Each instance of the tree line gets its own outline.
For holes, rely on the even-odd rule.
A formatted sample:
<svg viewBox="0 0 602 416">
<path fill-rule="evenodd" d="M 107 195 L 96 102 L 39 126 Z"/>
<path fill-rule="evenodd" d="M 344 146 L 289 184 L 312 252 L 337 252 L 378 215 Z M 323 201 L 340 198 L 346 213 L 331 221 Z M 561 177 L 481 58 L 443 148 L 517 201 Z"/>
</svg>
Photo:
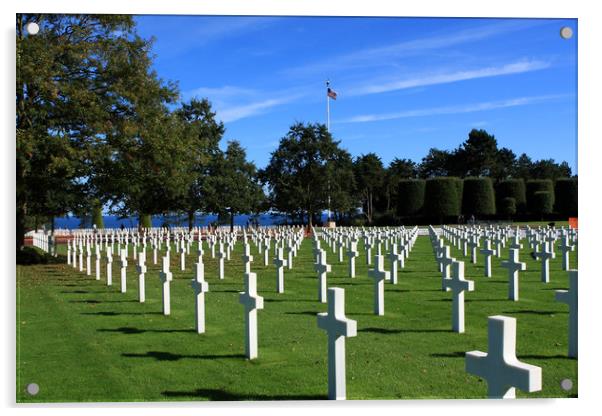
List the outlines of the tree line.
<svg viewBox="0 0 602 416">
<path fill-rule="evenodd" d="M 431 215 L 429 200 L 434 176 L 488 177 L 496 190 L 509 178 L 526 179 L 527 195 L 531 178 L 556 180 L 554 190 L 558 192 L 558 178 L 572 176 L 567 162 L 557 164 L 552 160 L 533 161 L 524 154 L 518 157 L 508 148 L 498 149 L 496 139 L 483 130 L 473 130 L 466 141 L 453 151 L 431 149 L 420 163 L 397 158 L 385 167 L 377 154 L 370 153 L 353 158 L 322 124 L 295 123 L 281 140 L 265 168 L 259 169 L 247 159 L 246 153 L 238 141 L 232 139 L 222 146 L 225 130 L 206 98 L 181 101 L 177 83 L 162 80 L 152 68 L 151 41 L 138 36 L 132 17 L 119 15 L 47 15 L 17 14 L 16 46 L 16 242 L 20 249 L 26 231 L 70 213 L 80 217 L 89 216 L 100 226 L 104 210 L 122 216 L 137 216 L 141 226 L 149 226 L 152 215 L 185 214 L 191 227 L 197 212 L 217 214 L 232 223 L 235 215 L 271 212 L 287 215 L 288 222 L 310 224 L 317 222 L 324 210 L 330 210 L 335 221 L 348 224 L 400 223 Z M 511 202 L 504 198 L 514 198 L 517 214 L 523 211 L 522 198 L 505 195 L 495 203 L 496 212 L 510 213 Z M 424 190 L 424 199 L 408 199 L 407 186 Z M 37 22 L 41 29 L 37 35 L 28 35 L 24 29 L 29 22 Z M 412 204 L 421 208 L 407 211 Z"/>
</svg>

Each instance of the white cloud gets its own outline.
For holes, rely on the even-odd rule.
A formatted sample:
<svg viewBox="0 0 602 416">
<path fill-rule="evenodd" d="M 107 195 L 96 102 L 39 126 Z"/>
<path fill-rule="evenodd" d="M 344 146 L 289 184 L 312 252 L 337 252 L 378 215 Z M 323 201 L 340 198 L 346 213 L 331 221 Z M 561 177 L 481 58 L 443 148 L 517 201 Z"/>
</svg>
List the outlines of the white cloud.
<svg viewBox="0 0 602 416">
<path fill-rule="evenodd" d="M 425 75 L 417 77 L 385 82 L 373 83 L 355 88 L 351 88 L 347 95 L 353 96 L 373 94 L 426 86 L 450 83 L 475 79 L 492 77 L 522 73 L 545 69 L 551 66 L 549 62 L 534 60 L 522 60 L 500 66 L 493 66 L 477 69 Z"/>
<path fill-rule="evenodd" d="M 252 102 L 243 105 L 227 107 L 217 112 L 217 117 L 224 122 L 230 122 L 260 114 L 271 108 L 285 104 L 293 100 L 293 97 L 286 97 L 282 98 L 275 98 Z"/>
<path fill-rule="evenodd" d="M 361 49 L 350 53 L 331 56 L 316 62 L 285 70 L 286 74 L 300 76 L 304 75 L 323 74 L 332 71 L 339 71 L 350 68 L 379 66 L 385 64 L 390 65 L 393 59 L 426 53 L 429 54 L 433 51 L 467 43 L 474 42 L 543 24 L 546 21 L 532 21 L 508 20 L 502 22 L 490 23 L 467 29 L 456 31 L 446 31 L 433 36 L 409 40 L 378 47 Z"/>
<path fill-rule="evenodd" d="M 484 102 L 480 103 L 457 106 L 451 106 L 439 107 L 391 113 L 360 115 L 338 121 L 336 123 L 356 123 L 380 121 L 404 118 L 454 114 L 468 113 L 520 106 L 544 102 L 567 97 L 567 95 L 544 95 L 542 96 L 521 97 L 505 100 Z"/>
</svg>

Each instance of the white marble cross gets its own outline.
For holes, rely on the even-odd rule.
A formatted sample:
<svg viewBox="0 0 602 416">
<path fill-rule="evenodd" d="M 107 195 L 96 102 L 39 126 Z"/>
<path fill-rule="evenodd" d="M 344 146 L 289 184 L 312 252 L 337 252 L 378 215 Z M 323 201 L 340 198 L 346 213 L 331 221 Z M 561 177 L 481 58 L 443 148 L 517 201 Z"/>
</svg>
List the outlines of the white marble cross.
<svg viewBox="0 0 602 416">
<path fill-rule="evenodd" d="M 372 262 L 371 255 L 371 251 L 374 246 L 374 244 L 370 238 L 368 238 L 365 240 L 365 244 L 366 262 L 367 265 L 371 265 L 371 260 Z"/>
<path fill-rule="evenodd" d="M 91 249 L 89 243 L 87 243 L 86 246 L 86 275 L 90 276 L 91 274 Z"/>
<path fill-rule="evenodd" d="M 562 241 L 559 247 L 561 251 L 562 259 L 562 267 L 564 271 L 569 270 L 569 255 L 570 251 L 574 251 L 576 246 L 569 244 L 569 239 L 568 235 L 564 235 L 562 239 Z"/>
<path fill-rule="evenodd" d="M 397 244 L 393 243 L 390 247 L 390 253 L 388 254 L 388 258 L 390 262 L 390 282 L 393 284 L 397 284 L 398 280 L 398 262 L 403 260 L 403 254 L 398 254 L 397 249 Z"/>
<path fill-rule="evenodd" d="M 326 251 L 321 249 L 318 257 L 318 261 L 315 265 L 315 269 L 318 274 L 318 281 L 319 285 L 318 296 L 319 302 L 323 303 L 327 303 L 327 273 L 332 271 L 331 265 L 327 264 L 326 255 Z"/>
<path fill-rule="evenodd" d="M 491 277 L 491 257 L 496 255 L 497 251 L 491 248 L 491 243 L 489 239 L 488 238 L 485 242 L 485 248 L 481 249 L 480 253 L 484 255 L 484 273 L 485 277 Z"/>
<path fill-rule="evenodd" d="M 200 334 L 205 332 L 205 293 L 208 292 L 208 283 L 204 279 L 204 265 L 201 261 L 195 264 L 195 277 L 192 279 L 191 284 L 195 294 L 195 315 L 196 331 Z"/>
<path fill-rule="evenodd" d="M 120 287 L 121 293 L 126 293 L 127 287 L 127 279 L 126 270 L 128 262 L 127 261 L 127 251 L 123 248 L 120 253 Z"/>
<path fill-rule="evenodd" d="M 451 257 L 450 250 L 450 246 L 444 246 L 442 254 L 439 260 L 439 262 L 442 267 L 442 290 L 447 291 L 452 290 L 446 286 L 446 280 L 450 279 L 450 272 L 451 266 L 455 260 L 455 258 Z"/>
<path fill-rule="evenodd" d="M 169 257 L 165 256 L 162 259 L 162 270 L 159 275 L 163 286 L 162 285 L 163 293 L 162 291 L 163 309 L 163 315 L 170 315 L 170 283 L 172 280 L 172 274 L 169 270 Z"/>
<path fill-rule="evenodd" d="M 355 278 L 355 259 L 358 257 L 359 253 L 357 249 L 357 241 L 353 240 L 352 239 L 349 243 L 349 247 L 347 253 L 347 255 L 349 259 L 349 277 L 351 278 Z"/>
<path fill-rule="evenodd" d="M 497 316 L 488 316 L 488 352 L 475 351 L 467 352 L 465 362 L 467 372 L 487 380 L 489 398 L 515 398 L 515 387 L 527 392 L 533 392 L 541 390 L 542 380 L 542 372 L 540 367 L 520 362 L 516 356 L 516 318 Z"/>
<path fill-rule="evenodd" d="M 542 247 L 542 251 L 533 253 L 536 257 L 541 259 L 541 281 L 549 284 L 550 278 L 549 267 L 550 259 L 555 259 L 555 254 L 549 248 L 549 242 L 545 242 Z"/>
<path fill-rule="evenodd" d="M 181 271 L 184 271 L 185 269 L 186 251 L 186 247 L 183 240 L 182 240 L 180 244 L 180 267 Z"/>
<path fill-rule="evenodd" d="M 218 258 L 219 270 L 219 279 L 223 280 L 224 278 L 224 261 L 226 257 L 226 253 L 224 251 L 224 247 L 222 242 L 220 242 L 219 245 L 219 249 L 217 254 Z"/>
<path fill-rule="evenodd" d="M 138 262 L 137 269 L 139 281 L 139 300 L 140 304 L 145 302 L 145 275 L 147 268 L 145 264 L 146 258 L 146 251 L 141 251 L 138 256 Z"/>
<path fill-rule="evenodd" d="M 99 245 L 95 245 L 95 276 L 96 280 L 100 280 L 100 269 L 101 253 L 101 249 Z"/>
<path fill-rule="evenodd" d="M 468 245 L 471 250 L 471 263 L 476 264 L 477 262 L 477 248 L 479 245 L 478 237 L 474 234 L 468 243 Z"/>
<path fill-rule="evenodd" d="M 474 291 L 474 282 L 469 280 L 464 280 L 464 262 L 460 261 L 454 261 L 452 264 L 452 279 L 445 280 L 445 286 L 450 288 L 453 292 L 452 303 L 452 330 L 459 333 L 464 333 L 465 329 L 464 310 L 464 291 Z"/>
<path fill-rule="evenodd" d="M 293 259 L 294 249 L 291 242 L 289 240 L 286 249 L 287 256 L 286 267 L 290 270 L 292 269 L 293 265 Z"/>
<path fill-rule="evenodd" d="M 250 246 L 248 243 L 244 245 L 244 253 L 242 256 L 242 260 L 244 264 L 244 273 L 250 273 L 251 271 L 251 262 L 253 261 L 253 257 L 250 253 Z"/>
<path fill-rule="evenodd" d="M 509 248 L 509 260 L 501 262 L 501 267 L 508 268 L 509 289 L 508 296 L 509 300 L 518 301 L 519 299 L 519 271 L 523 271 L 526 270 L 526 263 L 519 261 L 519 250 L 514 248 Z"/>
<path fill-rule="evenodd" d="M 107 246 L 106 253 L 106 268 L 107 282 L 107 286 L 111 286 L 112 284 L 112 264 L 113 260 L 112 255 L 112 250 L 108 247 Z"/>
<path fill-rule="evenodd" d="M 263 309 L 263 297 L 257 295 L 257 277 L 255 273 L 245 273 L 245 292 L 240 292 L 239 301 L 244 307 L 245 321 L 245 354 L 248 359 L 255 359 L 258 355 L 258 341 L 257 314 L 257 310 Z"/>
<path fill-rule="evenodd" d="M 563 290 L 557 290 L 555 294 L 555 300 L 567 304 L 569 308 L 569 317 L 568 356 L 574 358 L 578 357 L 578 270 L 569 270 L 569 291 Z"/>
<path fill-rule="evenodd" d="M 284 268 L 287 264 L 287 260 L 283 258 L 283 250 L 280 246 L 277 250 L 277 256 L 274 258 L 273 263 L 276 267 L 276 284 L 278 293 L 284 293 Z"/>
<path fill-rule="evenodd" d="M 384 256 L 380 255 L 375 255 L 375 265 L 374 269 L 370 269 L 368 273 L 370 277 L 374 279 L 374 314 L 379 315 L 384 315 L 384 281 L 390 279 L 390 272 L 384 270 Z"/>
<path fill-rule="evenodd" d="M 328 398 L 331 400 L 346 400 L 346 376 L 345 353 L 345 337 L 353 337 L 357 335 L 357 325 L 356 321 L 346 318 L 345 313 L 344 289 L 340 288 L 328 288 L 328 313 L 319 313 L 317 317 L 318 327 L 326 331 L 328 335 Z"/>
</svg>

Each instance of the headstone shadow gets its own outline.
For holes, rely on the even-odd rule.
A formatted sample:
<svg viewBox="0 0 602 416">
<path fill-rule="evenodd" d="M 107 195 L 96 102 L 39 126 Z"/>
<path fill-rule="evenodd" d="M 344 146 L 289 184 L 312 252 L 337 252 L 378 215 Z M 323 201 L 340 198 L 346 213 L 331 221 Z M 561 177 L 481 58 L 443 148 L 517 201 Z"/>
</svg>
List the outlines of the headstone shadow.
<svg viewBox="0 0 602 416">
<path fill-rule="evenodd" d="M 388 334 L 409 333 L 449 333 L 454 332 L 448 329 L 394 329 L 371 327 L 366 328 L 362 328 L 358 329 L 358 332 L 368 332 L 382 334 Z"/>
<path fill-rule="evenodd" d="M 214 401 L 249 401 L 253 400 L 260 401 L 288 401 L 317 400 L 327 400 L 327 395 L 284 395 L 240 394 L 229 392 L 225 390 L 215 389 L 198 389 L 191 391 L 164 391 L 160 393 L 165 397 L 178 398 L 188 397 L 197 398 L 205 398 Z"/>
<path fill-rule="evenodd" d="M 154 359 L 158 361 L 177 361 L 183 359 L 199 359 L 203 360 L 208 359 L 219 359 L 230 358 L 245 359 L 245 354 L 205 354 L 207 355 L 176 354 L 164 351 L 149 351 L 145 353 L 124 353 L 120 354 L 124 357 L 133 358 L 150 358 Z"/>
<path fill-rule="evenodd" d="M 103 332 L 119 332 L 123 334 L 140 334 L 149 332 L 154 333 L 195 333 L 195 330 L 191 328 L 187 329 L 141 329 L 133 327 L 121 327 L 117 328 L 112 328 L 114 329 L 106 328 L 101 328 L 96 331 Z"/>
</svg>

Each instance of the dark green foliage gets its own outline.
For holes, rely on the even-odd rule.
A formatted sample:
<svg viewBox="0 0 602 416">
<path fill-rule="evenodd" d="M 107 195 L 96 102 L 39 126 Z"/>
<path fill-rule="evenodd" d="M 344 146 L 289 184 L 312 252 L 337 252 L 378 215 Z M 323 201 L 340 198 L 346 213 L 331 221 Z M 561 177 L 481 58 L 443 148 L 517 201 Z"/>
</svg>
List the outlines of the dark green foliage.
<svg viewBox="0 0 602 416">
<path fill-rule="evenodd" d="M 404 179 L 399 181 L 397 193 L 398 194 L 397 213 L 400 216 L 415 216 L 420 214 L 424 206 L 426 181 L 422 179 Z"/>
<path fill-rule="evenodd" d="M 500 205 L 504 199 L 509 197 L 514 198 L 517 212 L 524 212 L 526 209 L 526 194 L 525 183 L 523 179 L 507 179 L 499 182 L 496 186 L 496 200 Z M 502 211 L 500 206 L 499 206 L 497 210 Z"/>
<path fill-rule="evenodd" d="M 362 200 L 363 211 L 369 224 L 372 224 L 375 211 L 375 202 L 381 194 L 383 185 L 385 180 L 385 171 L 380 158 L 374 153 L 368 153 L 357 158 L 354 162 L 353 168 L 355 181 L 357 190 Z"/>
<path fill-rule="evenodd" d="M 318 213 L 328 208 L 328 195 L 332 197 L 340 193 L 353 194 L 354 178 L 350 154 L 339 147 L 339 141 L 335 141 L 324 124 L 309 124 L 297 123 L 291 127 L 287 135 L 280 140 L 279 146 L 272 154 L 267 167 L 261 171 L 260 176 L 263 183 L 267 184 L 269 190 L 271 206 L 278 212 L 285 213 L 303 223 L 313 224 L 313 217 Z M 358 206 L 349 198 L 340 198 L 342 202 L 350 204 L 349 208 Z M 340 211 L 347 207 L 339 206 Z"/>
<path fill-rule="evenodd" d="M 535 191 L 532 197 L 532 203 L 531 208 L 533 213 L 541 215 L 546 215 L 551 213 L 553 209 L 553 193 L 546 191 Z"/>
<path fill-rule="evenodd" d="M 460 207 L 459 186 L 460 179 L 455 177 L 439 177 L 426 180 L 424 207 L 425 214 L 432 217 L 443 221 L 452 217 L 457 217 L 460 213 Z"/>
<path fill-rule="evenodd" d="M 578 212 L 578 178 L 561 178 L 556 180 L 555 187 L 555 211 L 566 216 L 577 216 Z"/>
<path fill-rule="evenodd" d="M 495 214 L 495 197 L 492 182 L 490 178 L 480 177 L 476 178 L 468 178 L 464 179 L 462 199 L 462 211 L 465 215 L 486 216 Z"/>
<path fill-rule="evenodd" d="M 526 189 L 527 203 L 528 211 L 532 213 L 539 213 L 540 203 L 542 201 L 536 200 L 534 196 L 535 193 L 540 191 L 549 192 L 552 203 L 552 208 L 554 203 L 554 188 L 552 180 L 548 179 L 533 179 L 526 182 Z"/>
<path fill-rule="evenodd" d="M 507 217 L 511 217 L 516 214 L 517 210 L 517 208 L 516 199 L 512 197 L 505 197 L 499 202 L 498 213 Z"/>
</svg>

